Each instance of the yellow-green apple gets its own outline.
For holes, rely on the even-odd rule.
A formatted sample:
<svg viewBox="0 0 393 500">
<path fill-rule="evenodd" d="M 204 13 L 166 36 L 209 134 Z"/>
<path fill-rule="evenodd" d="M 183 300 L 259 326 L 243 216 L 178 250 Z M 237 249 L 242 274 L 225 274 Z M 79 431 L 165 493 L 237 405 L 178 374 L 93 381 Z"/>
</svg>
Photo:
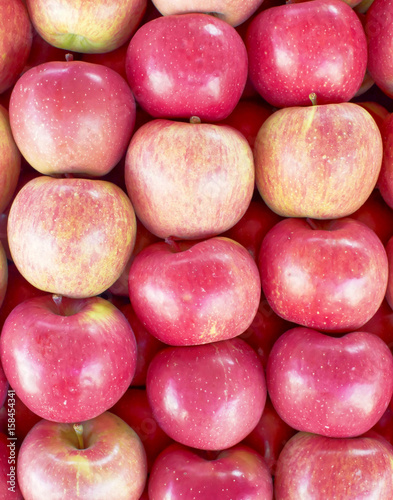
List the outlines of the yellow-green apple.
<svg viewBox="0 0 393 500">
<path fill-rule="evenodd" d="M 12 436 L 7 436 L 2 432 L 0 432 L 0 498 L 3 500 L 23 500 L 21 492 L 18 484 L 17 475 L 17 460 L 18 456 L 17 451 L 17 443 Z M 10 417 L 9 413 L 8 417 Z"/>
<path fill-rule="evenodd" d="M 318 221 L 309 219 L 287 218 L 275 225 L 267 234 L 263 240 L 258 259 L 263 291 L 273 310 L 283 318 L 298 324 L 319 330 L 341 332 L 359 329 L 376 313 L 386 293 L 388 277 L 388 259 L 383 245 L 375 233 L 366 225 L 358 221 L 348 218 L 326 221 Z"/>
<path fill-rule="evenodd" d="M 18 470 L 17 475 L 21 490 L 25 500 L 53 500 L 61 498 L 65 500 L 85 499 L 104 500 L 139 500 L 144 488 L 147 477 L 146 458 L 142 443 L 136 433 L 120 418 L 108 411 L 97 417 L 77 425 L 53 422 L 42 420 L 36 424 L 23 441 L 18 458 Z"/>
<path fill-rule="evenodd" d="M 125 161 L 125 177 L 127 190 L 139 219 L 149 231 L 161 238 L 200 239 L 219 234 L 233 226 L 245 213 L 251 200 L 254 188 L 254 164 L 252 151 L 247 141 L 241 133 L 231 127 L 204 123 L 188 123 L 157 119 L 147 123 L 137 130 L 130 142 Z"/>
<path fill-rule="evenodd" d="M 154 417 L 158 424 L 171 438 L 184 445 L 205 450 L 221 450 L 236 445 L 249 434 L 257 424 L 262 414 L 266 399 L 266 385 L 263 367 L 253 349 L 239 338 L 196 346 L 168 347 L 156 355 L 149 367 L 146 385 L 147 393 Z"/>
<path fill-rule="evenodd" d="M 17 185 L 21 167 L 21 155 L 15 143 L 10 126 L 9 113 L 4 107 L 0 105 L 0 213 L 4 212 L 13 195 Z"/>
<path fill-rule="evenodd" d="M 273 487 L 272 478 L 265 462 L 259 454 L 247 446 L 240 444 L 216 454 L 213 458 L 206 457 L 204 453 L 191 449 L 179 444 L 173 444 L 163 451 L 155 462 L 148 482 L 149 500 L 160 500 L 170 498 L 191 498 L 195 500 L 214 499 L 218 500 L 239 499 L 254 499 L 273 500 Z"/>
<path fill-rule="evenodd" d="M 182 14 L 198 12 L 201 13 L 207 13 L 223 20 L 233 26 L 238 26 L 247 20 L 258 8 L 262 3 L 263 0 L 245 0 L 241 2 L 234 0 L 196 0 L 185 2 L 181 0 L 153 0 L 153 3 L 160 13 L 165 16 L 176 14 Z"/>
<path fill-rule="evenodd" d="M 296 327 L 287 331 L 276 341 L 269 355 L 266 374 L 268 392 L 275 409 L 283 420 L 294 429 L 336 438 L 342 438 L 358 436 L 370 430 L 382 416 L 388 406 L 393 394 L 393 357 L 386 343 L 378 336 L 362 331 L 351 332 L 339 338 L 335 338 L 312 329 Z"/>
<path fill-rule="evenodd" d="M 8 240 L 13 260 L 21 274 L 34 286 L 44 291 L 76 298 L 88 297 L 100 294 L 112 285 L 118 278 L 131 255 L 135 239 L 136 225 L 134 210 L 127 195 L 115 185 L 106 181 L 87 179 L 65 178 L 54 178 L 47 176 L 40 176 L 28 182 L 19 192 L 12 203 L 8 220 Z"/>
<path fill-rule="evenodd" d="M 278 110 L 265 121 L 258 133 L 254 150 L 257 187 L 263 199 L 272 210 L 285 217 L 310 217 L 320 219 L 328 219 L 348 216 L 359 208 L 367 199 L 376 185 L 381 168 L 383 150 L 381 134 L 375 121 L 365 109 L 352 102 L 304 107 L 292 107 Z"/>
<path fill-rule="evenodd" d="M 340 0 L 315 0 L 311 2 L 293 3 L 270 8 L 259 13 L 250 24 L 246 37 L 246 43 L 249 59 L 249 73 L 252 83 L 263 98 L 273 106 L 282 107 L 307 105 L 309 93 L 316 92 L 320 104 L 348 101 L 355 96 L 362 83 L 365 74 L 367 62 L 367 40 L 360 20 L 350 6 Z"/>
<path fill-rule="evenodd" d="M 362 498 L 387 500 L 393 497 L 393 448 L 386 440 L 369 436 L 335 439 L 304 432 L 299 432 L 287 442 L 279 457 L 275 477 L 275 500 L 323 499 L 358 499 Z"/>
<path fill-rule="evenodd" d="M 189 118 L 197 116 L 204 121 L 216 121 L 226 118 L 233 110 L 239 101 L 246 83 L 248 66 L 247 52 L 243 41 L 234 28 L 224 21 L 209 15 L 196 13 L 160 17 L 143 25 L 132 38 L 127 51 L 126 70 L 128 81 L 138 103 L 153 117 L 168 118 Z"/>
<path fill-rule="evenodd" d="M 146 10 L 146 0 L 82 0 L 26 0 L 26 2 L 31 20 L 38 33 L 50 44 L 60 48 L 81 53 L 110 52 L 128 41 L 140 23 Z"/>
<path fill-rule="evenodd" d="M 215 237 L 191 245 L 187 242 L 184 249 L 182 242 L 174 243 L 163 242 L 150 245 L 137 256 L 130 268 L 129 281 L 129 294 L 132 305 L 142 323 L 152 335 L 168 345 L 197 345 L 231 339 L 244 332 L 250 325 L 257 311 L 261 294 L 261 284 L 257 265 L 247 250 L 237 242 L 223 237 Z"/>
<path fill-rule="evenodd" d="M 102 176 L 109 172 L 120 160 L 126 150 L 130 140 L 135 122 L 135 101 L 127 82 L 116 72 L 105 66 L 81 61 L 53 61 L 36 66 L 25 72 L 15 85 L 12 92 L 9 107 L 11 127 L 17 146 L 30 165 L 43 174 L 82 174 L 88 176 Z"/>
<path fill-rule="evenodd" d="M 35 413 L 45 419 L 58 422 L 77 422 L 95 417 L 108 409 L 116 403 L 129 387 L 135 371 L 136 363 L 136 341 L 130 325 L 122 313 L 109 302 L 99 297 L 93 297 L 86 299 L 70 299 L 46 294 L 40 297 L 29 299 L 18 305 L 9 315 L 4 325 L 0 339 L 1 359 L 6 377 L 18 396 L 27 407 Z"/>
<path fill-rule="evenodd" d="M 29 55 L 32 43 L 33 31 L 31 23 L 23 0 L 2 0 L 0 3 L 0 94 L 10 88 L 17 80 L 24 67 Z"/>
</svg>

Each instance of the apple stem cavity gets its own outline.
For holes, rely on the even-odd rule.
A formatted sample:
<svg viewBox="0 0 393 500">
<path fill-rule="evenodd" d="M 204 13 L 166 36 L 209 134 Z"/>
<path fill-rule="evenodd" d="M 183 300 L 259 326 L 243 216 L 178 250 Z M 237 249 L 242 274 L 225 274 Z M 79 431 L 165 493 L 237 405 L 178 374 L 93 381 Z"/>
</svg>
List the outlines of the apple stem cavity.
<svg viewBox="0 0 393 500">
<path fill-rule="evenodd" d="M 319 229 L 319 226 L 317 222 L 318 221 L 314 221 L 316 220 L 310 218 L 306 218 L 306 220 L 309 225 L 312 229 L 317 230 Z"/>
<path fill-rule="evenodd" d="M 315 92 L 313 92 L 309 94 L 309 99 L 310 99 L 313 106 L 316 106 L 317 104 L 317 96 Z"/>
<path fill-rule="evenodd" d="M 197 116 L 192 116 L 189 121 L 190 121 L 190 124 L 201 124 L 201 119 Z"/>
<path fill-rule="evenodd" d="M 54 302 L 58 308 L 61 306 L 62 302 L 62 296 L 57 294 L 53 294 L 52 297 L 52 298 Z"/>
<path fill-rule="evenodd" d="M 169 245 L 172 251 L 177 253 L 182 251 L 180 246 L 178 242 L 171 236 L 166 238 L 165 239 L 165 243 Z"/>
<path fill-rule="evenodd" d="M 72 62 L 74 59 L 74 57 L 72 53 L 67 53 L 65 56 L 65 60 L 68 62 Z"/>
<path fill-rule="evenodd" d="M 79 423 L 80 424 L 73 424 L 73 427 L 78 439 L 78 447 L 80 450 L 84 449 L 83 430 L 83 425 Z"/>
</svg>

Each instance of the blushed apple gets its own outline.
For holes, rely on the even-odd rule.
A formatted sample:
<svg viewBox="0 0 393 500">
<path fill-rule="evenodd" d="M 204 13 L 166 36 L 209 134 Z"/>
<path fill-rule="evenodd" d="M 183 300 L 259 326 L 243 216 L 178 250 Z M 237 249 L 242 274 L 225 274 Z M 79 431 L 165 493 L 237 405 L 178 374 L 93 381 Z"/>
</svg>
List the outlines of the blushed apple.
<svg viewBox="0 0 393 500">
<path fill-rule="evenodd" d="M 9 440 L 8 438 L 4 433 L 0 432 L 0 498 L 3 500 L 23 500 L 23 498 L 18 484 L 17 475 L 17 444 L 15 440 Z"/>
<path fill-rule="evenodd" d="M 390 208 L 393 208 L 393 112 L 387 117 L 386 117 L 382 125 L 383 153 L 383 160 L 377 185 L 384 200 Z"/>
<path fill-rule="evenodd" d="M 4 107 L 0 105 L 0 213 L 2 213 L 10 202 L 16 188 L 21 168 L 21 155 L 15 143 L 10 126 L 9 113 Z"/>
</svg>

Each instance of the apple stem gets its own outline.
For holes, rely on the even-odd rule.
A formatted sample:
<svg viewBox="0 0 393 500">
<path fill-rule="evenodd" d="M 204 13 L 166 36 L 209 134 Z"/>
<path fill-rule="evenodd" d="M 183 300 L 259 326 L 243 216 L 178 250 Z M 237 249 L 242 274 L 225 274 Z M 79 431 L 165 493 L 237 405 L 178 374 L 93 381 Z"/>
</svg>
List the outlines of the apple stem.
<svg viewBox="0 0 393 500">
<path fill-rule="evenodd" d="M 315 92 L 313 92 L 309 94 L 309 99 L 310 99 L 313 106 L 316 106 L 317 104 L 317 96 Z"/>
<path fill-rule="evenodd" d="M 172 249 L 173 250 L 177 252 L 181 252 L 181 248 L 177 241 L 171 236 L 167 238 L 165 238 L 165 243 L 167 243 Z"/>
<path fill-rule="evenodd" d="M 199 124 L 201 123 L 201 119 L 197 116 L 192 116 L 189 121 L 190 121 L 191 124 Z"/>
<path fill-rule="evenodd" d="M 74 57 L 72 53 L 67 53 L 65 56 L 66 61 L 68 62 L 72 62 L 74 59 Z"/>
<path fill-rule="evenodd" d="M 53 293 L 52 298 L 57 307 L 61 307 L 60 306 L 62 302 L 62 295 L 54 294 Z"/>
<path fill-rule="evenodd" d="M 84 449 L 83 432 L 83 425 L 79 423 L 80 424 L 73 424 L 73 427 L 77 436 L 79 449 Z"/>
</svg>

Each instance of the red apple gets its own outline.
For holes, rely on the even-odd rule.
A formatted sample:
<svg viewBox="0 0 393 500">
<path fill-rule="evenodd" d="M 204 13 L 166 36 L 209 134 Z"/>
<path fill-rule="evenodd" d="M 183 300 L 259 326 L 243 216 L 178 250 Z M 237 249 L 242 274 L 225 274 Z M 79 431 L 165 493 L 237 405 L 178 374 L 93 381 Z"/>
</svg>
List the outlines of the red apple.
<svg viewBox="0 0 393 500">
<path fill-rule="evenodd" d="M 250 325 L 256 313 L 260 301 L 261 285 L 257 265 L 244 247 L 229 238 L 216 237 L 195 244 L 183 250 L 181 243 L 176 246 L 163 242 L 151 245 L 138 254 L 131 267 L 129 277 L 129 288 L 130 300 L 137 315 L 150 333 L 163 342 L 170 345 L 196 345 L 230 339 L 244 332 Z"/>
<path fill-rule="evenodd" d="M 3 247 L 1 243 L 0 244 L 0 307 L 2 306 L 6 292 L 7 288 L 8 280 L 8 267 L 7 258 Z"/>
<path fill-rule="evenodd" d="M 171 438 L 184 445 L 206 450 L 221 450 L 236 445 L 255 428 L 262 414 L 266 399 L 266 388 L 263 368 L 254 351 L 243 340 L 236 338 L 231 340 L 190 347 L 170 347 L 158 353 L 150 364 L 146 385 L 148 398 L 156 421 Z"/>
<path fill-rule="evenodd" d="M 393 208 L 393 112 L 384 120 L 382 127 L 383 149 L 383 159 L 380 173 L 377 185 L 383 198 L 390 208 Z"/>
<path fill-rule="evenodd" d="M 258 499 L 271 500 L 273 496 L 273 488 L 272 479 L 267 466 L 262 457 L 252 449 L 244 445 L 237 445 L 227 450 L 221 452 L 212 460 L 207 459 L 190 449 L 175 443 L 162 452 L 155 462 L 148 482 L 149 500 L 161 500 L 167 498 L 189 498 L 195 500 L 214 499 L 218 500 L 239 499 Z"/>
<path fill-rule="evenodd" d="M 60 498 L 67 500 L 83 499 L 106 500 L 113 498 L 120 500 L 139 500 L 144 488 L 147 476 L 146 458 L 142 443 L 137 435 L 127 424 L 114 414 L 106 412 L 93 419 L 82 423 L 81 438 L 77 436 L 72 424 L 57 423 L 43 420 L 36 424 L 23 441 L 18 458 L 18 480 L 25 500 L 36 500 Z"/>
<path fill-rule="evenodd" d="M 385 250 L 381 242 L 374 232 L 364 224 L 349 218 L 327 221 L 290 218 L 277 223 L 268 233 L 262 243 L 258 262 L 264 294 L 274 311 L 285 319 L 301 325 L 320 330 L 341 332 L 359 329 L 363 325 L 375 314 L 383 300 L 387 288 L 388 262 Z"/>
<path fill-rule="evenodd" d="M 161 238 L 174 237 L 182 239 L 200 239 L 219 234 L 233 226 L 245 213 L 251 200 L 254 188 L 254 165 L 252 151 L 244 136 L 231 127 L 207 124 L 175 122 L 167 120 L 154 120 L 145 124 L 134 134 L 127 152 L 125 167 L 125 175 L 127 190 L 139 219 L 149 231 Z"/>
<path fill-rule="evenodd" d="M 382 133 L 383 124 L 385 120 L 390 114 L 388 110 L 381 104 L 377 102 L 371 101 L 365 101 L 363 102 L 357 102 L 357 104 L 364 108 L 369 112 L 376 122 Z"/>
<path fill-rule="evenodd" d="M 388 283 L 386 293 L 386 299 L 392 309 L 393 309 L 393 237 L 391 237 L 388 242 L 385 248 L 386 248 L 387 258 L 388 256 L 389 268 Z"/>
<path fill-rule="evenodd" d="M 13 439 L 9 439 L 4 433 L 0 432 L 0 498 L 3 500 L 23 500 L 21 492 L 18 484 L 17 475 L 17 450 L 16 441 Z"/>
<path fill-rule="evenodd" d="M 285 108 L 276 112 L 265 121 L 257 135 L 254 151 L 257 187 L 263 199 L 271 209 L 282 216 L 291 217 L 310 217 L 320 219 L 328 219 L 348 216 L 359 208 L 367 200 L 375 186 L 380 172 L 383 152 L 381 134 L 375 121 L 365 109 L 353 103 L 335 104 Z M 315 1 L 300 5 L 319 2 Z"/>
<path fill-rule="evenodd" d="M 115 71 L 121 75 L 125 80 L 127 79 L 126 70 L 126 56 L 129 42 L 127 42 L 118 48 L 109 52 L 101 53 L 87 53 L 83 54 L 82 59 L 83 61 L 91 63 L 104 65 Z"/>
<path fill-rule="evenodd" d="M 129 40 L 141 21 L 146 9 L 146 0 L 82 0 L 30 0 L 26 0 L 30 17 L 38 33 L 50 44 L 60 48 L 81 53 L 108 52 L 117 48 Z"/>
<path fill-rule="evenodd" d="M 97 295 L 106 290 L 117 280 L 131 255 L 135 239 L 136 225 L 134 212 L 130 201 L 124 192 L 114 184 L 105 181 L 85 179 L 62 179 L 40 176 L 27 183 L 17 195 L 11 207 L 8 222 L 8 239 L 13 260 L 21 273 L 32 285 L 44 291 L 79 298 Z"/>
<path fill-rule="evenodd" d="M 246 43 L 249 59 L 249 73 L 252 83 L 263 98 L 273 106 L 284 107 L 309 104 L 309 93 L 315 92 L 320 104 L 345 102 L 353 98 L 361 85 L 365 74 L 367 62 L 367 41 L 361 22 L 353 10 L 345 3 L 340 0 L 315 0 L 310 2 L 288 4 L 270 8 L 257 15 L 250 25 L 246 37 Z"/>
<path fill-rule="evenodd" d="M 20 446 L 27 434 L 37 422 L 41 421 L 41 417 L 37 415 L 28 408 L 15 393 L 15 391 L 10 389 L 7 394 L 7 397 L 3 406 L 5 421 L 4 432 L 9 434 L 11 437 L 15 437 L 18 447 Z M 8 430 L 8 417 L 10 416 L 14 417 L 14 421 L 10 421 L 11 426 Z M 11 436 L 11 430 L 13 433 Z"/>
<path fill-rule="evenodd" d="M 393 444 L 393 409 L 390 405 L 376 424 L 373 426 L 372 431 L 377 433 L 385 439 L 391 444 Z"/>
<path fill-rule="evenodd" d="M 363 330 L 377 335 L 387 344 L 389 348 L 393 351 L 393 310 L 389 305 L 386 299 L 384 299 L 376 313 L 372 317 L 368 322 L 364 324 L 362 328 Z"/>
<path fill-rule="evenodd" d="M 120 160 L 128 146 L 135 122 L 135 101 L 131 91 L 125 80 L 116 72 L 105 66 L 81 61 L 52 61 L 34 67 L 22 75 L 14 87 L 9 106 L 11 128 L 18 148 L 29 163 L 42 174 L 83 174 L 87 176 L 102 176 L 109 172 Z"/>
<path fill-rule="evenodd" d="M 127 389 L 134 375 L 136 363 L 136 343 L 131 327 L 122 313 L 108 301 L 98 297 L 76 300 L 46 295 L 26 300 L 17 306 L 8 317 L 4 325 L 0 339 L 1 359 L 6 376 L 10 384 L 24 404 L 35 413 L 45 419 L 60 422 L 76 422 L 93 418 L 107 410 L 117 402 Z"/>
<path fill-rule="evenodd" d="M 1 362 L 0 363 L 0 407 L 2 407 L 6 401 L 9 384 L 4 372 Z"/>
<path fill-rule="evenodd" d="M 393 498 L 393 448 L 385 441 L 371 437 L 362 437 L 347 439 L 334 439 L 307 433 L 299 432 L 287 442 L 279 457 L 275 479 L 275 500 L 326 499 L 358 499 L 363 498 L 388 499 Z"/>
<path fill-rule="evenodd" d="M 297 327 L 286 332 L 276 342 L 269 356 L 266 374 L 269 395 L 277 412 L 286 423 L 295 429 L 337 438 L 359 436 L 372 428 L 381 417 L 388 406 L 393 394 L 393 357 L 388 347 L 378 336 L 364 332 L 352 332 L 340 338 L 334 338 L 311 329 Z"/>
</svg>

